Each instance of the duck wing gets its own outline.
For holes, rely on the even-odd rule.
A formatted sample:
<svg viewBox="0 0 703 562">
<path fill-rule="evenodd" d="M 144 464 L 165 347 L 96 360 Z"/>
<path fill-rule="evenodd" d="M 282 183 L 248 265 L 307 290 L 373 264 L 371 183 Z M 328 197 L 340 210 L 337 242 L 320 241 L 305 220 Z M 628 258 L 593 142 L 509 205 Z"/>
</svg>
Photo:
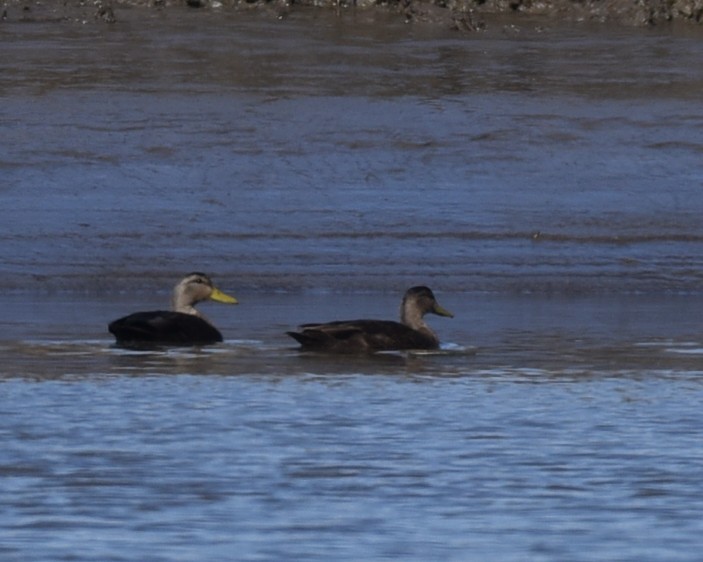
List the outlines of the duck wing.
<svg viewBox="0 0 703 562">
<path fill-rule="evenodd" d="M 221 333 L 209 323 L 201 318 L 193 315 L 170 311 L 159 311 L 137 312 L 114 321 L 108 325 L 108 330 L 115 336 L 118 343 L 127 344 L 160 344 L 183 345 L 205 345 L 223 341 Z"/>
<path fill-rule="evenodd" d="M 320 324 L 305 324 L 300 326 L 298 332 L 286 332 L 292 337 L 298 341 L 304 350 L 311 350 L 341 352 L 370 352 L 388 350 L 419 349 L 433 349 L 439 346 L 433 338 L 402 324 L 394 321 L 373 320 L 339 321 Z"/>
</svg>

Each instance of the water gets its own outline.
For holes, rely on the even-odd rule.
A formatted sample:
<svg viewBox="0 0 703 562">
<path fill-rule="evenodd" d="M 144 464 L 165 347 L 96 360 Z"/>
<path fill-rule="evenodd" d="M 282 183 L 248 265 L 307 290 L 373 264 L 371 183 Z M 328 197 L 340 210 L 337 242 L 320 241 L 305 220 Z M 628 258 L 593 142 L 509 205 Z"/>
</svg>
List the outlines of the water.
<svg viewBox="0 0 703 562">
<path fill-rule="evenodd" d="M 0 326 L 0 476 L 0 557 L 4 560 L 571 560 L 698 560 L 701 547 L 701 358 L 702 128 L 700 38 L 695 33 L 524 25 L 518 29 L 493 21 L 484 34 L 466 35 L 352 15 L 294 14 L 282 22 L 260 16 L 171 11 L 124 11 L 116 26 L 36 23 L 0 26 L 5 54 L 0 75 L 0 278 L 3 284 Z M 444 345 L 439 352 L 338 358 L 298 353 L 285 332 L 299 323 L 364 316 L 394 318 L 405 287 L 427 282 L 455 319 L 430 318 Z M 106 322 L 129 312 L 166 306 L 171 284 L 193 268 L 206 271 L 242 304 L 201 306 L 225 335 L 225 343 L 207 348 L 136 352 L 114 347 Z"/>
<path fill-rule="evenodd" d="M 258 559 L 479 559 L 489 556 L 504 560 L 696 559 L 700 540 L 700 380 L 660 380 L 655 374 L 602 380 L 488 373 L 450 379 L 381 375 L 295 376 L 167 376 L 156 374 L 82 381 L 11 384 L 4 389 L 15 406 L 2 408 L 18 434 L 4 454 L 4 558 L 129 560 Z M 671 399 L 677 403 L 677 415 L 671 416 Z"/>
<path fill-rule="evenodd" d="M 6 252 L 1 269 L 6 287 L 21 289 L 37 278 L 41 289 L 93 291 L 140 287 L 152 290 L 172 285 L 174 274 L 198 267 L 233 285 L 269 290 L 334 289 L 394 291 L 420 280 L 446 290 L 509 291 L 686 291 L 700 288 L 703 202 L 700 173 L 703 71 L 699 70 L 700 37 L 657 33 L 578 28 L 512 31 L 493 24 L 490 32 L 467 36 L 398 24 L 311 15 L 283 23 L 263 18 L 155 14 L 158 35 L 135 16 L 114 27 L 14 25 L 3 27 L 9 54 L 1 77 L 3 138 L 0 166 L 4 179 L 1 241 Z"/>
</svg>

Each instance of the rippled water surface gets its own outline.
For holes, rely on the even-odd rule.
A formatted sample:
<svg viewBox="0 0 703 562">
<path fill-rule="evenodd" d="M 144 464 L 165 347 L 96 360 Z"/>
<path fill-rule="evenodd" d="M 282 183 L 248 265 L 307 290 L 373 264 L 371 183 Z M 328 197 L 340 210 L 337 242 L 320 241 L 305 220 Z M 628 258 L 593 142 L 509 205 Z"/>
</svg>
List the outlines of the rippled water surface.
<svg viewBox="0 0 703 562">
<path fill-rule="evenodd" d="M 703 176 L 702 37 L 680 30 L 633 31 L 526 21 L 517 27 L 490 21 L 484 33 L 463 35 L 436 28 L 404 25 L 392 18 L 293 12 L 289 18 L 191 11 L 123 11 L 113 27 L 53 22 L 0 23 L 3 53 L 0 76 L 0 308 L 0 505 L 0 559 L 9 561 L 340 560 L 545 560 L 695 561 L 703 547 L 702 334 Z M 429 318 L 443 342 L 440 351 L 339 358 L 298 352 L 285 332 L 299 323 L 357 317 L 396 318 L 401 292 L 420 282 L 430 285 L 455 318 Z M 170 288 L 182 273 L 204 269 L 242 304 L 201 306 L 226 339 L 209 348 L 136 351 L 114 347 L 106 322 L 133 311 L 166 307 Z"/>
</svg>

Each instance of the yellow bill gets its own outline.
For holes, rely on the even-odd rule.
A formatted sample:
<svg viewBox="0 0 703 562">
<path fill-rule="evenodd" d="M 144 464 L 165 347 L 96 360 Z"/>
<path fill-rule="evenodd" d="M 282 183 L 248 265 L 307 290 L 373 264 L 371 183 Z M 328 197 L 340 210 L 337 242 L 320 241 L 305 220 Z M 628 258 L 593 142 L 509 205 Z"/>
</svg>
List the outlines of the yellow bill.
<svg viewBox="0 0 703 562">
<path fill-rule="evenodd" d="M 228 295 L 216 288 L 214 288 L 209 298 L 214 301 L 227 304 L 238 304 L 238 300 L 232 296 Z"/>
</svg>

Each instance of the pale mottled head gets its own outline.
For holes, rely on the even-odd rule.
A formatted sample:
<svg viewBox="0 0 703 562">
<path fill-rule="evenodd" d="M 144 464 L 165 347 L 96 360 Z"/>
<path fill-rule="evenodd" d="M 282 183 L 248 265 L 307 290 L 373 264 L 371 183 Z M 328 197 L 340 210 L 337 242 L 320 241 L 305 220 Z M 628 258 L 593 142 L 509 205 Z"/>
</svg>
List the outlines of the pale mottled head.
<svg viewBox="0 0 703 562">
<path fill-rule="evenodd" d="M 174 309 L 178 311 L 188 312 L 192 313 L 191 308 L 197 303 L 206 300 L 211 300 L 228 304 L 238 304 L 237 299 L 224 293 L 215 287 L 211 279 L 206 274 L 199 272 L 193 272 L 184 277 L 174 288 L 173 299 Z"/>
</svg>

